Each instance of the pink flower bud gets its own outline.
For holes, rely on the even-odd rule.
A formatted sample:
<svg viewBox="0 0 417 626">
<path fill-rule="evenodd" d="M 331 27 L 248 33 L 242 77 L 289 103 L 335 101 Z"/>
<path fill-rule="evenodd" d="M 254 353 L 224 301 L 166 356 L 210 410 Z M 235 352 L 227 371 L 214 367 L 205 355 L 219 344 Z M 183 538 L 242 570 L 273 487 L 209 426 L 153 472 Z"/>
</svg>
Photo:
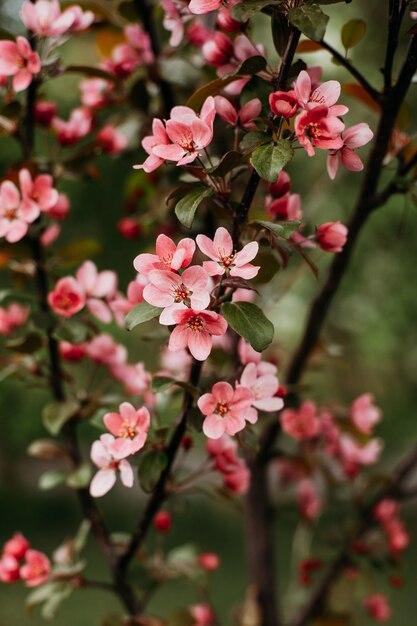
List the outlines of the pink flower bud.
<svg viewBox="0 0 417 626">
<path fill-rule="evenodd" d="M 47 128 L 50 127 L 52 120 L 57 114 L 57 106 L 55 102 L 41 101 L 35 104 L 35 119 L 38 124 Z"/>
<path fill-rule="evenodd" d="M 207 552 L 208 553 L 201 553 L 198 557 L 198 561 L 200 565 L 204 570 L 209 571 L 217 570 L 220 564 L 220 560 L 219 556 L 215 553 L 211 553 Z"/>
<path fill-rule="evenodd" d="M 25 555 L 27 551 L 30 547 L 30 543 L 21 533 L 17 532 L 10 540 L 5 543 L 3 549 L 3 553 L 8 556 L 11 556 L 18 560 L 22 559 Z"/>
<path fill-rule="evenodd" d="M 164 510 L 160 510 L 155 516 L 153 521 L 153 525 L 156 531 L 163 533 L 167 533 L 171 531 L 172 525 L 172 518 L 169 512 Z"/>
<path fill-rule="evenodd" d="M 0 560 L 0 581 L 6 583 L 11 583 L 15 582 L 20 579 L 19 564 L 16 558 L 13 556 L 5 554 Z"/>
<path fill-rule="evenodd" d="M 276 116 L 281 116 L 287 119 L 293 117 L 296 113 L 299 107 L 299 103 L 296 96 L 295 91 L 290 91 L 286 92 L 282 91 L 278 91 L 270 94 L 269 98 L 269 102 L 271 110 Z"/>
<path fill-rule="evenodd" d="M 391 617 L 392 612 L 387 599 L 385 595 L 377 593 L 367 597 L 363 603 L 365 609 L 368 613 L 371 618 L 378 622 L 383 623 L 388 621 Z"/>
<path fill-rule="evenodd" d="M 332 252 L 336 253 L 341 252 L 347 240 L 348 230 L 346 226 L 337 221 L 338 222 L 331 222 L 325 223 L 318 227 L 315 236 L 317 242 L 321 249 L 327 252 Z"/>
</svg>

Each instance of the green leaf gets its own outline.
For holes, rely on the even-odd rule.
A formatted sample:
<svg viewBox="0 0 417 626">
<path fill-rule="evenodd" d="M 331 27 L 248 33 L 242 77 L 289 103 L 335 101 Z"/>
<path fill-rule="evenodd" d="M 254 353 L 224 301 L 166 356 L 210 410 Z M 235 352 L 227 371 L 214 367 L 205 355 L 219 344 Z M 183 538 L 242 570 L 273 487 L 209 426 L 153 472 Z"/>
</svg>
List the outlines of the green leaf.
<svg viewBox="0 0 417 626">
<path fill-rule="evenodd" d="M 199 397 L 200 393 L 198 388 L 185 381 L 177 380 L 170 377 L 164 376 L 154 376 L 152 380 L 152 390 L 155 392 L 163 392 L 175 385 L 182 388 L 190 394 L 197 398 Z"/>
<path fill-rule="evenodd" d="M 255 220 L 257 221 L 250 222 L 249 225 L 260 225 L 261 227 L 270 231 L 274 234 L 284 239 L 288 239 L 298 228 L 300 225 L 300 221 L 287 221 L 280 223 L 271 222 L 267 221 Z"/>
<path fill-rule="evenodd" d="M 39 479 L 38 484 L 39 489 L 44 490 L 48 490 L 53 488 L 61 484 L 65 481 L 67 477 L 67 473 L 62 470 L 51 470 L 41 475 Z"/>
<path fill-rule="evenodd" d="M 137 21 L 138 15 L 134 3 L 130 1 L 122 1 L 117 8 L 118 12 L 122 17 L 128 21 L 133 22 Z"/>
<path fill-rule="evenodd" d="M 146 302 L 141 302 L 134 307 L 125 317 L 125 323 L 126 327 L 129 331 L 133 329 L 137 326 L 150 320 L 154 318 L 160 314 L 162 310 L 160 307 L 156 307 Z"/>
<path fill-rule="evenodd" d="M 191 95 L 186 104 L 189 107 L 196 111 L 200 110 L 207 97 L 217 95 L 229 84 L 239 79 L 241 76 L 236 75 L 223 78 L 219 78 L 212 81 L 198 89 Z"/>
<path fill-rule="evenodd" d="M 232 150 L 228 152 L 223 156 L 218 164 L 210 168 L 205 169 L 204 171 L 209 174 L 213 176 L 223 177 L 229 172 L 240 164 L 242 160 L 242 155 L 238 152 Z"/>
<path fill-rule="evenodd" d="M 250 19 L 258 12 L 265 7 L 269 5 L 274 4 L 273 0 L 245 0 L 232 8 L 231 13 L 232 17 L 238 21 L 246 21 Z"/>
<path fill-rule="evenodd" d="M 231 76 L 235 76 L 238 74 L 243 76 L 254 75 L 262 71 L 266 68 L 267 64 L 266 58 L 259 55 L 255 55 L 246 59 L 231 73 L 225 75 L 226 77 Z"/>
<path fill-rule="evenodd" d="M 305 5 L 290 9 L 288 13 L 288 20 L 306 36 L 315 41 L 321 41 L 324 36 L 329 18 L 321 9 L 318 5 L 315 4 L 311 5 Z"/>
<path fill-rule="evenodd" d="M 253 166 L 261 178 L 271 183 L 275 183 L 279 174 L 286 165 L 290 162 L 293 157 L 294 151 L 290 142 L 282 139 L 275 144 L 270 144 L 261 146 L 255 149 L 252 154 L 250 159 Z"/>
<path fill-rule="evenodd" d="M 16 338 L 8 340 L 6 344 L 7 348 L 23 354 L 32 354 L 38 351 L 43 345 L 43 339 L 41 335 L 37 332 L 31 332 L 26 335 Z"/>
<path fill-rule="evenodd" d="M 57 261 L 60 267 L 66 267 L 81 263 L 86 260 L 101 253 L 102 251 L 102 246 L 96 239 L 90 238 L 84 238 L 82 239 L 74 240 L 58 249 L 56 252 L 57 257 Z"/>
<path fill-rule="evenodd" d="M 91 467 L 89 463 L 83 463 L 73 472 L 67 477 L 66 484 L 70 487 L 76 489 L 81 489 L 86 487 L 89 485 L 91 478 Z"/>
<path fill-rule="evenodd" d="M 271 27 L 273 40 L 275 48 L 278 54 L 282 57 L 284 54 L 288 43 L 291 30 L 287 19 L 285 15 L 279 11 L 274 10 L 272 14 L 271 21 Z"/>
<path fill-rule="evenodd" d="M 25 603 L 27 611 L 30 613 L 34 607 L 46 601 L 53 595 L 56 590 L 60 588 L 61 584 L 60 582 L 49 582 L 45 584 L 38 587 L 31 592 L 27 597 Z"/>
<path fill-rule="evenodd" d="M 265 133 L 258 131 L 251 131 L 244 135 L 239 145 L 239 147 L 244 154 L 248 154 L 252 152 L 257 146 L 263 145 L 270 142 L 270 136 Z"/>
<path fill-rule="evenodd" d="M 72 546 L 74 551 L 78 554 L 82 551 L 86 544 L 91 527 L 91 522 L 85 518 L 81 523 L 75 536 L 72 542 Z"/>
<path fill-rule="evenodd" d="M 47 460 L 53 460 L 65 458 L 68 456 L 66 449 L 55 441 L 50 439 L 36 439 L 28 446 L 27 453 L 29 455 L 37 458 L 41 458 Z"/>
<path fill-rule="evenodd" d="M 138 476 L 141 487 L 147 493 L 151 493 L 155 487 L 160 477 L 161 473 L 167 465 L 168 459 L 165 453 L 155 450 L 151 450 L 142 455 L 138 470 Z"/>
<path fill-rule="evenodd" d="M 210 187 L 199 185 L 179 200 L 175 207 L 175 213 L 178 219 L 183 226 L 189 229 L 193 223 L 195 214 L 198 207 L 204 198 L 214 195 L 214 190 Z"/>
<path fill-rule="evenodd" d="M 78 402 L 73 400 L 69 400 L 67 401 L 59 402 L 55 401 L 45 406 L 42 413 L 42 420 L 45 427 L 51 435 L 57 435 L 60 431 L 63 425 L 77 413 L 80 407 Z"/>
<path fill-rule="evenodd" d="M 341 37 L 342 43 L 345 49 L 348 50 L 352 48 L 358 44 L 365 36 L 367 27 L 366 22 L 360 19 L 352 19 L 345 24 L 342 29 L 341 33 Z"/>
<path fill-rule="evenodd" d="M 252 303 L 246 302 L 236 302 L 234 303 L 228 302 L 223 304 L 222 309 L 222 314 L 235 332 L 246 339 L 256 351 L 261 352 L 267 348 L 273 340 L 274 332 L 273 324 L 267 319 L 259 307 Z"/>
<path fill-rule="evenodd" d="M 61 341 L 67 341 L 73 344 L 82 343 L 90 337 L 91 333 L 91 328 L 90 328 L 78 320 L 72 319 L 67 319 L 65 320 L 60 320 L 60 322 L 53 334 L 55 338 Z"/>
<path fill-rule="evenodd" d="M 74 585 L 70 583 L 60 583 L 60 588 L 56 590 L 48 600 L 44 604 L 41 611 L 41 615 L 45 620 L 49 620 L 53 619 L 56 615 L 59 609 L 62 602 L 66 599 L 70 597 L 74 589 Z"/>
</svg>

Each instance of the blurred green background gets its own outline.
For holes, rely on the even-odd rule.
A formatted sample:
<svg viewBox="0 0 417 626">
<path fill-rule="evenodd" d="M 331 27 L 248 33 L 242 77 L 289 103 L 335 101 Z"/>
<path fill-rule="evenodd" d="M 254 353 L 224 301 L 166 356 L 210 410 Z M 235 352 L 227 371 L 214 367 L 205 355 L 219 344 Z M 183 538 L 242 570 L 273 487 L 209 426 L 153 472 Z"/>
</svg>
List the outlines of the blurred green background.
<svg viewBox="0 0 417 626">
<path fill-rule="evenodd" d="M 320 402 L 349 402 L 362 392 L 372 391 L 385 416 L 376 433 L 386 441 L 381 471 L 385 473 L 417 437 L 417 338 L 416 259 L 417 223 L 415 206 L 409 198 L 397 196 L 371 218 L 355 252 L 354 260 L 338 294 L 325 329 L 326 350 L 315 356 L 306 380 L 309 396 Z M 47 466 L 24 453 L 31 440 L 46 434 L 40 422 L 41 409 L 46 399 L 45 394 L 7 381 L 0 386 L 0 508 L 0 544 L 18 528 L 32 540 L 34 546 L 49 553 L 67 536 L 73 534 L 80 520 L 75 494 L 59 489 L 49 492 L 37 491 L 37 479 Z M 139 160 L 140 150 L 119 158 L 99 158 L 97 179 L 68 182 L 60 187 L 70 195 L 73 209 L 59 241 L 64 243 L 82 235 L 98 238 L 103 244 L 103 252 L 94 259 L 99 267 L 118 271 L 123 289 L 133 276 L 132 259 L 151 242 L 152 232 L 146 230 L 140 242 L 126 242 L 116 231 L 116 223 L 125 213 L 126 189 L 133 184 L 131 165 Z M 174 530 L 167 540 L 168 547 L 191 541 L 205 551 L 219 551 L 223 566 L 212 575 L 211 591 L 214 605 L 226 624 L 231 623 L 230 609 L 241 601 L 246 588 L 245 551 L 241 512 L 196 495 L 180 503 L 174 511 Z M 335 219 L 346 221 L 357 195 L 362 175 L 343 171 L 332 184 L 325 173 L 325 154 L 308 161 L 307 155 L 298 153 L 290 168 L 294 191 L 300 192 L 306 219 L 312 225 Z M 307 266 L 294 258 L 285 272 L 279 272 L 263 297 L 265 311 L 276 323 L 276 348 L 283 368 L 301 333 L 305 312 L 319 285 Z M 325 7 L 331 17 L 327 40 L 339 48 L 341 26 L 350 18 L 365 18 L 368 26 L 366 39 L 350 53 L 353 60 L 374 84 L 380 86 L 385 41 L 388 0 L 355 0 L 350 4 Z M 99 624 L 106 613 L 119 613 L 118 603 L 102 591 L 76 591 L 55 619 L 56 626 L 86 626 Z M 404 556 L 403 571 L 406 581 L 404 589 L 389 592 L 395 613 L 391 623 L 397 626 L 412 626 L 417 609 L 414 581 L 417 566 L 416 539 Z M 31 618 L 24 612 L 25 589 L 19 585 L 0 585 L 0 626 L 36 626 L 43 622 L 36 612 Z M 118 488 L 101 503 L 113 530 L 129 532 L 144 504 Z M 281 588 L 285 590 L 289 580 L 288 562 L 297 518 L 294 507 L 284 503 L 278 515 L 276 531 Z M 199 600 L 189 585 L 179 582 L 167 584 L 155 598 L 150 608 L 158 615 Z M 64 44 L 63 55 L 69 62 L 98 62 L 90 33 Z M 48 94 L 58 100 L 63 115 L 77 103 L 76 78 L 55 80 Z M 333 64 L 326 52 L 302 57 L 310 65 L 323 64 L 324 78 L 352 82 L 344 70 Z M 21 3 L 17 0 L 1 0 L 0 21 L 4 28 L 22 33 L 17 14 Z M 128 344 L 137 358 L 147 360 L 153 346 L 119 329 L 114 329 L 119 340 Z M 347 96 L 342 99 L 350 106 L 349 125 L 366 120 L 375 129 L 375 116 L 367 109 Z M 100 555 L 91 541 L 88 550 L 90 577 L 103 580 L 107 574 Z M 12 140 L 2 137 L 0 141 L 0 159 L 3 172 L 11 160 Z M 148 193 L 137 205 L 146 222 L 150 212 L 160 210 Z M 405 507 L 405 521 L 412 534 L 416 529 L 416 512 L 412 502 Z M 413 113 L 417 104 L 414 85 L 407 98 L 412 117 L 407 131 L 412 135 L 416 130 Z M 338 512 L 336 508 L 322 522 L 323 531 L 337 529 Z M 265 22 L 260 19 L 257 32 L 272 50 Z M 318 281 L 322 280 L 331 255 L 319 257 L 320 275 Z M 368 623 L 363 615 L 351 623 L 360 626 Z M 286 594 L 285 603 L 289 605 L 295 599 Z M 399 59 L 408 38 L 404 34 Z M 392 174 L 394 165 L 388 165 L 386 177 Z M 304 538 L 298 532 L 296 539 L 300 546 Z M 378 587 L 388 592 L 385 581 Z"/>
</svg>

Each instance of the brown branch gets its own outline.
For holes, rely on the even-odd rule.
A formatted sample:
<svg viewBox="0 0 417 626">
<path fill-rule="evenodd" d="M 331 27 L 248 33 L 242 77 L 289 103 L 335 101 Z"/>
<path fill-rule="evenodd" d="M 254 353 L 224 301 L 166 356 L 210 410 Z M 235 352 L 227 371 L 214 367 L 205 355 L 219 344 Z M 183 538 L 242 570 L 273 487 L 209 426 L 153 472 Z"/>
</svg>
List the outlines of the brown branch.
<svg viewBox="0 0 417 626">
<path fill-rule="evenodd" d="M 325 49 L 332 54 L 332 55 L 338 62 L 342 66 L 358 81 L 373 100 L 379 104 L 381 100 L 381 95 L 379 91 L 375 89 L 357 68 L 344 56 L 340 53 L 328 43 L 323 40 L 319 44 Z"/>
<path fill-rule="evenodd" d="M 122 578 L 116 577 L 116 556 L 101 514 L 87 488 L 77 489 L 77 495 L 84 515 L 91 523 L 93 533 L 106 559 L 114 577 L 114 588 L 126 610 L 132 615 L 136 613 L 138 605 L 131 586 Z M 48 324 L 46 331 L 47 349 L 49 360 L 49 383 L 53 397 L 58 402 L 65 401 L 65 393 L 62 375 L 62 367 L 58 343 L 54 336 L 54 325 Z M 50 311 L 48 303 L 48 276 L 44 251 L 39 236 L 32 236 L 29 241 L 35 266 L 36 285 L 39 301 L 39 307 L 44 314 L 49 315 Z M 23 147 L 25 159 L 30 159 L 34 150 L 35 140 L 35 107 L 39 83 L 34 80 L 29 86 L 27 93 L 26 104 L 23 127 L 24 126 Z M 77 469 L 82 461 L 76 430 L 76 425 L 75 421 L 70 421 L 62 428 L 62 434 L 73 468 Z M 36 49 L 36 39 L 30 30 L 27 35 L 33 49 Z"/>
<path fill-rule="evenodd" d="M 392 478 L 377 496 L 370 498 L 360 511 L 358 523 L 355 532 L 350 534 L 346 542 L 318 585 L 313 592 L 306 605 L 289 625 L 292 626 L 307 626 L 313 619 L 319 615 L 332 585 L 341 573 L 345 567 L 349 565 L 352 543 L 361 539 L 367 531 L 375 525 L 373 511 L 376 505 L 385 498 L 400 498 L 403 491 L 403 484 L 417 467 L 417 446 L 411 452 L 397 467 L 392 474 Z"/>
<path fill-rule="evenodd" d="M 160 55 L 160 47 L 156 30 L 156 22 L 154 17 L 152 14 L 152 9 L 147 0 L 134 0 L 134 4 L 136 11 L 140 18 L 145 31 L 146 31 L 149 36 L 153 53 L 155 57 L 156 64 L 158 63 L 158 58 Z M 168 116 L 171 110 L 175 105 L 175 100 L 171 84 L 161 77 L 159 68 L 156 65 L 154 69 L 156 75 L 154 78 L 159 87 L 164 109 L 164 113 Z"/>
<path fill-rule="evenodd" d="M 406 6 L 402 0 L 389 0 L 388 40 L 387 43 L 385 60 L 383 73 L 385 89 L 389 89 L 392 85 L 392 75 L 395 56 L 398 45 L 399 33 Z"/>
</svg>

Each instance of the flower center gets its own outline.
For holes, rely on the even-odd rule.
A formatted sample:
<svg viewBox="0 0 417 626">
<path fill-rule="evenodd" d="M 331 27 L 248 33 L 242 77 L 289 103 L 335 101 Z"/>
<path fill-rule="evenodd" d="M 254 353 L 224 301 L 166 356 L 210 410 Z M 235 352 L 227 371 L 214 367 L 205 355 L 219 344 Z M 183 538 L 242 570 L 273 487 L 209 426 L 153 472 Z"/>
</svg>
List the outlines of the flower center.
<svg viewBox="0 0 417 626">
<path fill-rule="evenodd" d="M 70 309 L 79 302 L 79 298 L 74 294 L 62 294 L 59 299 L 59 308 L 60 308 L 64 310 L 68 310 Z"/>
<path fill-rule="evenodd" d="M 229 407 L 227 403 L 223 402 L 218 402 L 216 407 L 215 412 L 222 417 L 226 417 L 225 416 L 229 411 Z"/>
<path fill-rule="evenodd" d="M 188 300 L 192 294 L 192 292 L 183 284 L 179 285 L 181 286 L 175 287 L 174 292 L 174 299 L 175 303 L 179 303 L 184 302 Z"/>
<path fill-rule="evenodd" d="M 5 219 L 9 219 L 7 220 L 12 221 L 17 218 L 17 208 L 15 207 L 9 207 L 5 209 L 4 214 Z"/>
<path fill-rule="evenodd" d="M 306 128 L 306 135 L 313 138 L 317 138 L 320 137 L 321 133 L 318 123 L 310 123 Z"/>
<path fill-rule="evenodd" d="M 230 269 L 230 268 L 233 264 L 236 254 L 236 252 L 233 252 L 229 255 L 224 255 L 226 254 L 220 252 L 221 266 L 222 264 L 225 269 Z"/>
<path fill-rule="evenodd" d="M 174 254 L 170 253 L 163 257 L 160 257 L 161 262 L 169 268 L 171 267 L 172 259 L 173 259 L 173 255 Z"/>
<path fill-rule="evenodd" d="M 136 428 L 130 424 L 126 419 L 122 424 L 119 431 L 118 436 L 125 439 L 129 438 L 130 439 L 134 439 L 136 435 Z"/>
<path fill-rule="evenodd" d="M 190 329 L 194 332 L 201 332 L 204 328 L 204 324 L 203 319 L 199 316 L 195 316 L 191 318 L 190 319 L 187 324 Z"/>
</svg>

